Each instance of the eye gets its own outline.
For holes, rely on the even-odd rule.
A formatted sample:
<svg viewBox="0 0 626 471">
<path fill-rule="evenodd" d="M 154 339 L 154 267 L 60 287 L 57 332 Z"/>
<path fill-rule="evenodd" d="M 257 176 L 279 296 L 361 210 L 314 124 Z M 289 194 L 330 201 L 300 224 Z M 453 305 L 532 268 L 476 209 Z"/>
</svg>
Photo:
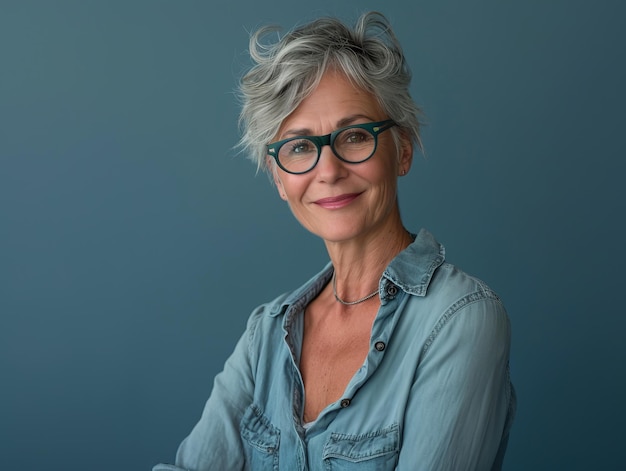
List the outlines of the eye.
<svg viewBox="0 0 626 471">
<path fill-rule="evenodd" d="M 315 145 L 311 141 L 304 139 L 296 140 L 288 142 L 286 146 L 287 147 L 288 155 L 295 155 L 293 156 L 305 154 L 313 152 L 317 152 Z"/>
<path fill-rule="evenodd" d="M 343 145 L 356 145 L 365 143 L 372 139 L 371 134 L 366 131 L 362 129 L 357 128 L 353 128 L 347 130 L 341 134 L 341 141 Z"/>
</svg>

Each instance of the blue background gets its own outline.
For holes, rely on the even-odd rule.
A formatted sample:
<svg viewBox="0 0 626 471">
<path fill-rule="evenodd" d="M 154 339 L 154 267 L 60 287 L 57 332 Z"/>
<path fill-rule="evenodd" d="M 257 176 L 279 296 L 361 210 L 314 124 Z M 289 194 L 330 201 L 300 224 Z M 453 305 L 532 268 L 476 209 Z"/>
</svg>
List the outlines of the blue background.
<svg viewBox="0 0 626 471">
<path fill-rule="evenodd" d="M 427 227 L 446 245 L 449 260 L 491 284 L 505 300 L 513 325 L 512 370 L 520 402 L 505 465 L 505 470 L 618 469 L 623 465 L 625 374 L 624 320 L 625 156 L 623 135 L 626 94 L 624 3 L 617 1 L 531 0 L 523 2 L 442 0 L 322 1 L 81 1 L 12 1 L 0 3 L 0 455 L 5 469 L 138 470 L 173 458 L 177 445 L 197 420 L 216 374 L 239 337 L 252 307 L 298 285 L 327 263 L 323 244 L 300 227 L 264 176 L 236 152 L 238 104 L 232 90 L 247 64 L 248 32 L 270 22 L 287 27 L 328 13 L 352 20 L 363 10 L 381 9 L 393 23 L 414 73 L 413 96 L 426 112 L 425 157 L 416 157 L 412 172 L 401 181 L 401 207 L 407 228 Z"/>
</svg>

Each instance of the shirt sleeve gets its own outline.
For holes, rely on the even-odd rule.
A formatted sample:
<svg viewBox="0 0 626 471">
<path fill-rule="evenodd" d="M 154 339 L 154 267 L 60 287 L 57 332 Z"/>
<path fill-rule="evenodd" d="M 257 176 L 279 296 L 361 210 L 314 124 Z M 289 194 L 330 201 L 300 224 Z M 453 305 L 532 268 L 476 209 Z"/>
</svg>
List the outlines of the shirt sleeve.
<svg viewBox="0 0 626 471">
<path fill-rule="evenodd" d="M 398 470 L 485 471 L 500 469 L 515 399 L 510 383 L 508 366 L 510 343 L 510 327 L 508 317 L 500 301 L 492 298 L 483 298 L 465 303 L 458 310 L 446 313 L 439 321 L 422 353 L 422 359 L 416 372 L 407 407 Z"/>
<path fill-rule="evenodd" d="M 199 421 L 178 448 L 175 465 L 167 464 L 157 464 L 152 471 L 227 471 L 242 470 L 244 466 L 244 456 L 239 429 L 239 425 L 244 412 L 252 401 L 254 386 L 254 372 L 255 356 L 253 349 L 256 327 L 263 312 L 260 307 L 249 318 L 246 330 L 238 342 L 233 353 L 226 362 L 223 371 L 216 376 L 211 394 L 205 405 L 203 412 Z"/>
</svg>

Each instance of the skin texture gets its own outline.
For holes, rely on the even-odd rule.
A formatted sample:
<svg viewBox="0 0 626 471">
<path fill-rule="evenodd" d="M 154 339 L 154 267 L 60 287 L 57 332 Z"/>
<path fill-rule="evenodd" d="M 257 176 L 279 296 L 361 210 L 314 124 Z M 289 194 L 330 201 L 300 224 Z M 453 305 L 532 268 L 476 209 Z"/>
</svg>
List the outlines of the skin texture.
<svg viewBox="0 0 626 471">
<path fill-rule="evenodd" d="M 397 178 L 409 171 L 412 159 L 412 146 L 408 139 L 402 138 L 400 148 L 396 147 L 390 130 L 379 135 L 377 152 L 368 160 L 358 164 L 348 164 L 335 157 L 329 146 L 324 146 L 318 165 L 306 174 L 292 175 L 274 166 L 273 175 L 280 197 L 287 202 L 296 219 L 307 229 L 323 239 L 335 269 L 338 295 L 345 300 L 356 300 L 374 291 L 385 266 L 412 241 L 401 221 L 397 201 Z M 313 421 L 327 405 L 339 399 L 353 375 L 363 363 L 369 348 L 371 327 L 379 307 L 378 296 L 352 307 L 336 302 L 330 284 L 307 306 L 304 322 L 304 334 L 300 367 L 306 391 L 304 421 Z M 284 121 L 274 141 L 300 135 L 325 135 L 343 126 L 387 119 L 374 96 L 353 85 L 346 77 L 331 69 L 324 75 L 317 88 Z"/>
<path fill-rule="evenodd" d="M 294 215 L 305 228 L 322 238 L 328 246 L 346 247 L 350 245 L 367 247 L 384 232 L 401 227 L 397 204 L 397 177 L 409 170 L 412 158 L 412 147 L 405 139 L 399 157 L 389 130 L 379 135 L 378 148 L 374 156 L 367 161 L 359 164 L 348 164 L 336 158 L 328 145 L 323 148 L 320 160 L 314 170 L 302 175 L 292 175 L 275 166 L 274 178 L 280 197 L 288 203 Z M 301 135 L 323 135 L 345 125 L 383 120 L 387 118 L 372 95 L 356 87 L 340 73 L 331 70 L 325 74 L 315 91 L 299 105 L 297 109 L 285 119 L 275 140 Z M 327 198 L 345 198 L 338 201 Z"/>
</svg>

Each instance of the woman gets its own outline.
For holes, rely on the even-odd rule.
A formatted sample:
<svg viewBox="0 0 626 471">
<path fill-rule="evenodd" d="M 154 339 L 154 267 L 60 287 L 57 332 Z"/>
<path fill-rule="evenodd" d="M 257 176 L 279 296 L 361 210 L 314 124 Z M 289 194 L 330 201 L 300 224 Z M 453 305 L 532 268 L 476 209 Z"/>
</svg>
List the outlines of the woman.
<svg viewBox="0 0 626 471">
<path fill-rule="evenodd" d="M 444 248 L 424 229 L 414 236 L 404 228 L 397 203 L 397 178 L 410 170 L 414 146 L 419 145 L 418 111 L 409 94 L 410 75 L 400 47 L 385 18 L 376 12 L 363 15 L 353 30 L 334 19 L 321 19 L 293 31 L 273 44 L 262 43 L 268 30 L 260 30 L 251 40 L 251 56 L 257 63 L 242 80 L 244 146 L 259 164 L 270 173 L 280 195 L 303 226 L 324 240 L 331 262 L 302 287 L 257 308 L 249 319 L 247 329 L 216 381 L 200 421 L 179 447 L 175 465 L 157 465 L 154 470 L 396 470 L 500 470 L 515 404 L 508 373 L 509 321 L 500 300 L 486 285 L 444 261 Z"/>
</svg>

